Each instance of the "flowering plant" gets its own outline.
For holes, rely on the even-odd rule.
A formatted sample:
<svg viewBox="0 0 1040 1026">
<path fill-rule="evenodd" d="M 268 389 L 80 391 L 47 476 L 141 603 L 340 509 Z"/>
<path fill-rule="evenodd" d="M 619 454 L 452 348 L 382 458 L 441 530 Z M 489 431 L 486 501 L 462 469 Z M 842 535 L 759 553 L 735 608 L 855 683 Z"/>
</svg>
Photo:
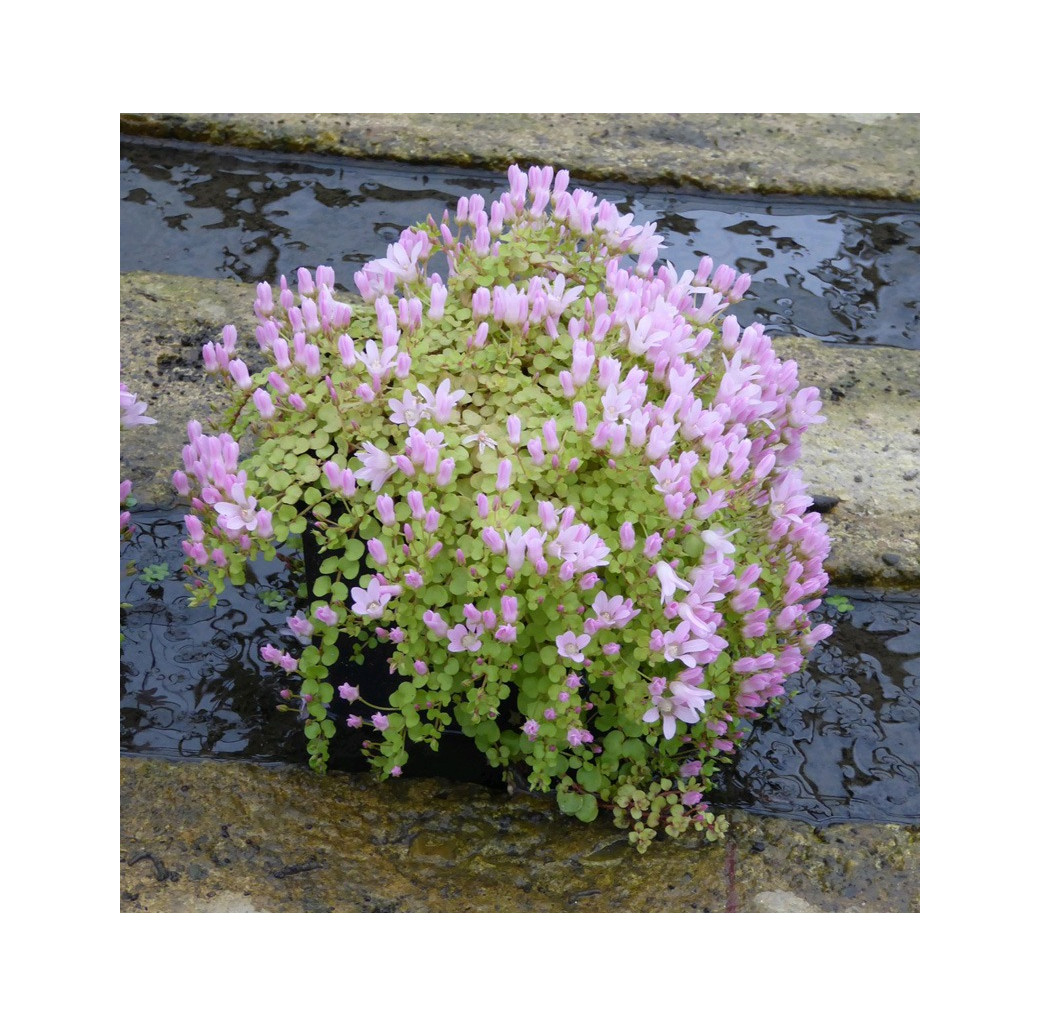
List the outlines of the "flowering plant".
<svg viewBox="0 0 1040 1026">
<path fill-rule="evenodd" d="M 318 557 L 286 633 L 261 649 L 293 682 L 282 694 L 300 702 L 312 767 L 323 772 L 337 728 L 334 698 L 349 702 L 345 727 L 366 732 L 369 761 L 382 777 L 401 775 L 414 745 L 436 746 L 447 728 L 470 735 L 493 767 L 523 768 L 529 788 L 555 792 L 560 809 L 588 822 L 607 809 L 641 851 L 660 830 L 675 837 L 692 827 L 716 838 L 726 825 L 707 805 L 714 773 L 829 627 L 809 624 L 826 586 L 827 534 L 794 465 L 806 426 L 822 420 L 817 389 L 799 388 L 795 363 L 778 359 L 760 324 L 741 329 L 729 308 L 741 299 L 751 279 L 705 257 L 694 271 L 657 263 L 661 237 L 584 189 L 570 190 L 567 171 L 509 168 L 509 190 L 487 207 L 481 195 L 460 198 L 455 214 L 414 227 L 354 276 L 360 302 L 336 299 L 331 268 L 298 271 L 297 288 L 257 286 L 255 350 L 242 355 L 233 325 L 202 349 L 205 368 L 226 381 L 232 399 L 212 435 L 193 420 L 174 487 L 192 502 L 184 547 L 197 601 L 213 600 L 227 583 L 242 584 L 248 559 L 305 538 Z M 391 645 L 389 700 L 382 707 L 350 680 L 348 667 L 381 642 Z"/>
</svg>

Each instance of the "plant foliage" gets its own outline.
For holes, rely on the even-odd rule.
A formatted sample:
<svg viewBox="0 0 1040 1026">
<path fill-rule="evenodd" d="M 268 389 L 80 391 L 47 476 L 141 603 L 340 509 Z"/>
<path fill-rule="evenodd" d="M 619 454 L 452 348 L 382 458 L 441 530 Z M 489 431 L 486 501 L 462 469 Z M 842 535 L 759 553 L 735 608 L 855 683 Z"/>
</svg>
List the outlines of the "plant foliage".
<svg viewBox="0 0 1040 1026">
<path fill-rule="evenodd" d="M 492 766 L 523 772 L 530 789 L 555 792 L 561 810 L 587 822 L 606 809 L 642 851 L 660 831 L 676 837 L 692 827 L 714 838 L 726 828 L 707 803 L 714 774 L 829 627 L 809 623 L 826 585 L 827 536 L 796 467 L 802 432 L 821 418 L 817 389 L 799 388 L 796 365 L 778 358 L 760 324 L 742 329 L 731 312 L 751 280 L 707 258 L 683 273 L 657 259 L 661 237 L 549 168 L 510 168 L 508 191 L 487 207 L 481 196 L 461 197 L 454 215 L 413 227 L 353 278 L 361 299 L 337 298 L 331 268 L 299 269 L 296 288 L 257 286 L 255 346 L 241 353 L 233 325 L 202 350 L 205 367 L 228 384 L 229 402 L 210 434 L 193 421 L 174 486 L 192 501 L 184 544 L 198 602 L 245 581 L 247 560 L 307 540 L 316 556 L 287 625 L 293 639 L 261 650 L 292 679 L 286 693 L 300 701 L 312 767 L 323 772 L 336 730 L 366 730 L 371 765 L 383 777 L 401 774 L 415 745 L 433 746 L 449 728 L 470 735 Z M 381 642 L 392 646 L 385 698 L 361 693 L 348 672 Z M 351 704 L 345 718 L 329 714 L 336 693 Z"/>
</svg>

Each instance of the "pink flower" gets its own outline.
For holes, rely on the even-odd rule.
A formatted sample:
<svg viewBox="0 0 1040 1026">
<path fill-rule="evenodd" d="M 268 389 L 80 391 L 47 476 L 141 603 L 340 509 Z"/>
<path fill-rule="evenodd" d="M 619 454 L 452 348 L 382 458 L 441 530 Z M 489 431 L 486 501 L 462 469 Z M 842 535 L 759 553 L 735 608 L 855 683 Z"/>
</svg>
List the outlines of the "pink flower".
<svg viewBox="0 0 1040 1026">
<path fill-rule="evenodd" d="M 416 388 L 425 401 L 427 406 L 432 412 L 433 419 L 439 423 L 445 423 L 451 419 L 454 408 L 458 403 L 466 398 L 466 392 L 462 390 L 451 391 L 450 380 L 446 378 L 438 387 L 435 395 L 426 385 L 420 384 Z"/>
<path fill-rule="evenodd" d="M 819 624 L 810 631 L 800 640 L 799 645 L 803 652 L 807 652 L 819 642 L 831 636 L 833 632 L 833 626 L 825 623 Z"/>
<path fill-rule="evenodd" d="M 269 643 L 261 646 L 260 653 L 262 658 L 266 661 L 275 664 L 280 664 L 282 658 L 286 654 Z"/>
<path fill-rule="evenodd" d="M 248 388 L 251 383 L 251 377 L 245 363 L 239 359 L 231 360 L 228 366 L 228 370 L 230 375 L 237 386 L 243 389 Z"/>
<path fill-rule="evenodd" d="M 517 289 L 516 285 L 512 283 L 505 288 L 495 285 L 492 298 L 492 306 L 494 319 L 507 324 L 520 324 L 528 320 L 529 302 L 528 296 L 525 291 Z"/>
<path fill-rule="evenodd" d="M 253 496 L 246 498 L 242 484 L 237 482 L 232 486 L 231 493 L 233 502 L 218 502 L 214 504 L 214 509 L 224 520 L 223 526 L 229 531 L 252 530 L 256 527 L 257 519 L 257 499 Z"/>
<path fill-rule="evenodd" d="M 641 610 L 634 608 L 632 601 L 621 596 L 608 597 L 604 591 L 600 591 L 595 598 L 592 605 L 592 609 L 602 627 L 622 627 L 628 624 Z"/>
<path fill-rule="evenodd" d="M 401 400 L 389 399 L 388 404 L 392 412 L 389 418 L 390 422 L 405 425 L 409 427 L 414 427 L 419 424 L 421 420 L 428 416 L 428 406 L 424 403 L 420 404 L 415 399 L 410 390 L 405 389 Z"/>
<path fill-rule="evenodd" d="M 505 538 L 504 542 L 507 554 L 507 564 L 514 572 L 519 570 L 525 562 L 527 554 L 527 540 L 526 533 L 515 527 Z"/>
<path fill-rule="evenodd" d="M 587 525 L 573 523 L 574 509 L 568 506 L 561 520 L 559 533 L 548 545 L 549 554 L 562 561 L 566 569 L 566 577 L 561 567 L 561 579 L 569 579 L 576 574 L 582 574 L 609 563 L 610 550 L 598 535 L 594 534 Z"/>
<path fill-rule="evenodd" d="M 368 481 L 374 491 L 380 491 L 385 483 L 397 470 L 397 463 L 387 454 L 368 441 L 361 444 L 364 452 L 357 455 L 364 468 L 355 475 L 357 480 Z"/>
<path fill-rule="evenodd" d="M 654 568 L 662 590 L 662 604 L 671 600 L 677 589 L 688 591 L 692 590 L 692 586 L 685 580 L 679 577 L 667 562 L 661 561 L 656 563 Z"/>
<path fill-rule="evenodd" d="M 474 318 L 478 319 L 489 316 L 491 309 L 491 292 L 485 287 L 480 287 L 474 291 L 472 299 L 472 309 Z"/>
<path fill-rule="evenodd" d="M 533 739 L 537 737 L 540 728 L 538 722 L 532 719 L 528 719 L 524 724 L 522 729 L 528 738 Z"/>
<path fill-rule="evenodd" d="M 184 522 L 191 540 L 195 542 L 202 542 L 204 538 L 204 532 L 202 524 L 198 517 L 191 514 L 184 515 Z M 130 484 L 130 482 L 124 482 L 124 484 Z M 125 495 L 121 497 L 125 500 Z M 126 490 L 128 495 L 129 489 Z"/>
<path fill-rule="evenodd" d="M 330 626 L 335 625 L 338 619 L 337 614 L 327 605 L 323 605 L 314 611 L 314 616 L 322 622 Z"/>
<path fill-rule="evenodd" d="M 573 631 L 568 631 L 556 637 L 557 650 L 562 658 L 572 660 L 580 664 L 584 664 L 585 658 L 582 651 L 588 644 L 591 639 L 589 635 L 584 633 L 576 636 Z"/>
<path fill-rule="evenodd" d="M 355 587 L 351 589 L 351 598 L 355 601 L 351 611 L 358 615 L 374 618 L 378 618 L 382 616 L 387 604 L 395 592 L 389 587 L 381 585 L 377 579 L 373 577 L 366 588 Z"/>
<path fill-rule="evenodd" d="M 715 697 L 712 692 L 678 681 L 672 681 L 669 685 L 670 695 L 651 693 L 652 707 L 642 717 L 643 721 L 649 723 L 661 721 L 663 737 L 669 740 L 675 736 L 677 719 L 690 724 L 697 723 L 704 710 L 705 702 Z"/>
<path fill-rule="evenodd" d="M 482 626 L 478 628 L 477 632 L 471 632 L 466 624 L 460 624 L 446 632 L 449 641 L 448 652 L 460 652 L 467 651 L 474 652 L 479 650 L 482 644 L 477 633 L 483 630 Z"/>
<path fill-rule="evenodd" d="M 396 520 L 393 497 L 384 493 L 377 496 L 375 505 L 377 515 L 382 523 L 387 526 L 394 523 Z"/>
<path fill-rule="evenodd" d="M 346 682 L 338 687 L 338 693 L 342 699 L 352 702 L 357 701 L 360 693 L 358 688 Z"/>
<path fill-rule="evenodd" d="M 673 631 L 661 635 L 662 654 L 667 661 L 681 661 L 689 667 L 694 667 L 697 663 L 697 654 L 703 652 L 709 648 L 709 643 L 701 638 L 690 636 L 693 629 L 690 623 L 685 620 Z"/>
<path fill-rule="evenodd" d="M 378 712 L 373 715 L 372 720 L 373 726 L 380 731 L 385 731 L 389 726 L 389 721 L 387 716 L 380 712 Z"/>
<path fill-rule="evenodd" d="M 148 405 L 144 402 L 138 402 L 136 394 L 130 394 L 124 383 L 120 383 L 120 408 L 121 426 L 128 427 L 143 425 L 156 424 L 157 420 L 143 415 Z"/>
<path fill-rule="evenodd" d="M 446 287 L 439 283 L 435 283 L 431 288 L 428 314 L 431 319 L 436 321 L 443 318 L 446 299 L 448 294 Z"/>
<path fill-rule="evenodd" d="M 735 546 L 727 540 L 733 535 L 737 533 L 737 528 L 725 533 L 714 530 L 705 530 L 701 532 L 701 536 L 705 543 L 707 552 L 714 552 L 718 556 L 732 554 L 735 550 Z"/>
<path fill-rule="evenodd" d="M 451 456 L 440 461 L 435 482 L 438 486 L 443 487 L 449 484 L 453 478 L 455 467 L 455 460 Z"/>
</svg>

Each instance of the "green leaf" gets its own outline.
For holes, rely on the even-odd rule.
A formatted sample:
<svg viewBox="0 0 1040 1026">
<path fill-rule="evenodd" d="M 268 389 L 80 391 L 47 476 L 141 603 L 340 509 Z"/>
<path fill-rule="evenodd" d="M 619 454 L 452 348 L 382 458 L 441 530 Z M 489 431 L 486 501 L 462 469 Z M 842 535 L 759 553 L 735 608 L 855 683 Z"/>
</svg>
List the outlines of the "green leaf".
<svg viewBox="0 0 1040 1026">
<path fill-rule="evenodd" d="M 472 579 L 466 569 L 459 567 L 453 572 L 449 581 L 449 590 L 451 594 L 460 597 L 466 595 L 470 589 L 472 583 Z"/>
<path fill-rule="evenodd" d="M 583 800 L 586 796 L 573 791 L 565 791 L 557 790 L 557 803 L 561 811 L 568 815 L 577 815 L 579 810 L 582 806 Z"/>
<path fill-rule="evenodd" d="M 272 609 L 281 611 L 286 609 L 288 605 L 288 601 L 282 594 L 275 590 L 271 589 L 267 589 L 257 593 L 257 596 L 265 606 Z"/>
<path fill-rule="evenodd" d="M 447 589 L 440 585 L 434 585 L 424 589 L 424 596 L 431 609 L 443 608 L 448 605 L 449 597 Z"/>
<path fill-rule="evenodd" d="M 579 806 L 574 814 L 580 821 L 588 823 L 593 821 L 597 818 L 599 810 L 595 796 L 590 794 L 581 795 L 581 801 Z"/>
<path fill-rule="evenodd" d="M 591 792 L 598 792 L 603 785 L 603 776 L 601 772 L 593 766 L 585 766 L 577 772 L 576 777 L 577 781 L 584 790 Z"/>
</svg>

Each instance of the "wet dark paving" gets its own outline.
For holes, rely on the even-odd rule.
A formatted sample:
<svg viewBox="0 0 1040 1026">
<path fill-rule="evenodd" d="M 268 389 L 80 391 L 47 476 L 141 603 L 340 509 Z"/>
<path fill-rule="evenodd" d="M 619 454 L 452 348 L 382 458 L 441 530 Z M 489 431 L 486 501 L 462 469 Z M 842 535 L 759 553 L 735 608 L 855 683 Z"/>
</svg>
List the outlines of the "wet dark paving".
<svg viewBox="0 0 1040 1026">
<path fill-rule="evenodd" d="M 343 287 L 352 287 L 352 273 L 369 260 L 382 256 L 403 228 L 454 207 L 458 196 L 475 192 L 494 199 L 506 188 L 504 174 L 322 158 L 209 149 L 188 144 L 161 145 L 126 139 L 121 152 L 121 268 L 253 282 L 292 275 L 299 266 L 331 265 Z M 640 222 L 656 221 L 667 246 L 660 255 L 680 269 L 695 267 L 703 254 L 753 276 L 751 291 L 735 312 L 744 325 L 756 320 L 770 326 L 770 334 L 795 334 L 843 344 L 880 344 L 912 349 L 919 348 L 920 215 L 916 205 L 826 198 L 739 197 L 671 192 L 626 184 L 595 183 L 585 186 Z"/>
<path fill-rule="evenodd" d="M 123 548 L 123 601 L 132 604 L 123 613 L 121 746 L 124 753 L 177 758 L 224 758 L 306 764 L 303 734 L 295 714 L 276 712 L 284 677 L 259 658 L 260 644 L 276 635 L 291 639 L 285 621 L 293 608 L 274 608 L 290 577 L 283 563 L 256 562 L 246 587 L 226 592 L 215 607 L 191 608 L 181 575 L 182 515 L 175 511 L 138 508 L 133 515 L 137 533 Z M 853 609 L 842 612 L 825 603 L 820 614 L 836 626 L 832 637 L 815 648 L 809 667 L 788 681 L 791 698 L 774 719 L 759 721 L 715 797 L 716 804 L 813 822 L 860 821 L 914 824 L 919 816 L 919 594 L 844 589 Z M 466 750 L 460 748 L 408 768 L 468 780 L 482 779 L 482 768 L 464 764 Z M 333 768 L 361 768 L 355 752 L 342 747 L 334 753 Z M 336 741 L 355 743 L 361 732 L 342 731 Z M 164 563 L 169 575 L 160 581 L 162 570 L 148 569 Z M 129 561 L 136 563 L 136 573 L 126 574 Z"/>
</svg>

